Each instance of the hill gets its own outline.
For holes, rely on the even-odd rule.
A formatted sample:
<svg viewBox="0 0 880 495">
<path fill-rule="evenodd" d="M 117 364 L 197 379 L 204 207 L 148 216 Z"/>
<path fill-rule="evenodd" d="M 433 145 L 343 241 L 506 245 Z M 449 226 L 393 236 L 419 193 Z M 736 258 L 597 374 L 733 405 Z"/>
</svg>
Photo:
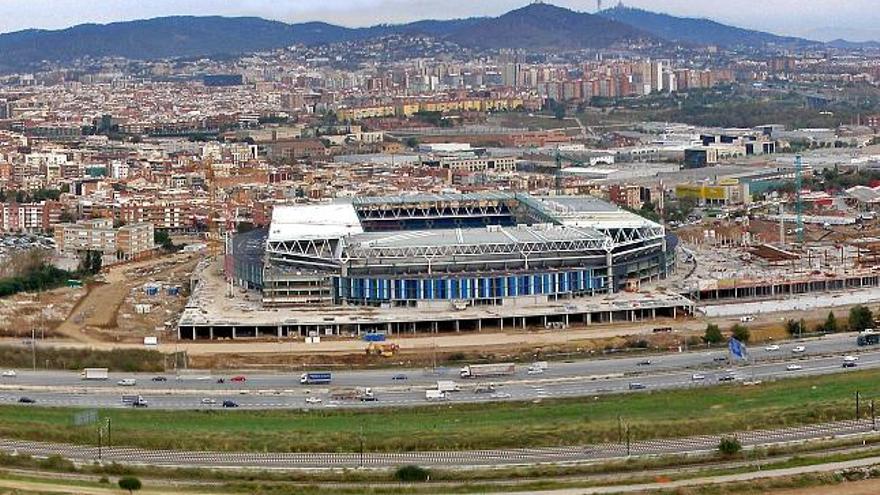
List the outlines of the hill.
<svg viewBox="0 0 880 495">
<path fill-rule="evenodd" d="M 314 44 L 347 39 L 354 36 L 351 29 L 316 22 L 294 25 L 252 17 L 233 18 L 213 16 L 203 17 L 177 16 L 108 24 L 104 25 L 84 24 L 57 31 L 29 30 L 0 35 L 0 69 L 7 70 L 26 67 L 41 60 L 68 61 L 83 57 L 118 56 L 137 59 L 147 59 L 245 53 L 275 48 L 298 43 Z"/>
<path fill-rule="evenodd" d="M 803 45 L 815 43 L 805 39 L 780 36 L 764 32 L 740 28 L 705 19 L 679 17 L 628 7 L 619 6 L 601 11 L 598 15 L 607 19 L 618 21 L 666 40 L 686 44 L 703 45 L 762 47 L 768 45 Z"/>
<path fill-rule="evenodd" d="M 534 3 L 527 6 L 507 13 L 497 18 L 487 18 L 449 34 L 448 39 L 461 45 L 495 49 L 502 48 L 561 49 L 605 48 L 620 42 L 653 39 L 654 36 L 617 21 L 586 13 L 582 13 L 544 3 Z"/>
</svg>

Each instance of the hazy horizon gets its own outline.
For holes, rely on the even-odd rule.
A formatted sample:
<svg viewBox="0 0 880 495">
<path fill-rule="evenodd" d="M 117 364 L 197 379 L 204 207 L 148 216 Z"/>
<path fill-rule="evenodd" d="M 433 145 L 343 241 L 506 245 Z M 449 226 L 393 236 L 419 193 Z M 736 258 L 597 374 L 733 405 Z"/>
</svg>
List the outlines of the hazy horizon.
<svg viewBox="0 0 880 495">
<path fill-rule="evenodd" d="M 177 15 L 255 16 L 291 23 L 314 21 L 323 21 L 351 27 L 359 27 L 385 23 L 402 23 L 426 19 L 446 19 L 479 16 L 496 16 L 531 2 L 523 0 L 388 0 L 298 0 L 292 3 L 267 0 L 244 0 L 229 2 L 218 0 L 155 0 L 145 3 L 140 0 L 119 0 L 97 4 L 80 0 L 1 0 L 0 5 L 0 32 L 5 33 L 27 29 L 61 29 L 84 23 L 105 23 Z M 784 35 L 798 36 L 823 41 L 839 38 L 855 41 L 880 40 L 880 15 L 876 14 L 875 3 L 868 0 L 765 0 L 759 3 L 753 0 L 712 1 L 696 3 L 686 0 L 629 0 L 625 5 L 679 16 L 708 18 L 722 23 Z M 581 11 L 596 12 L 597 1 L 555 0 L 549 3 Z M 603 8 L 615 6 L 617 2 L 604 0 Z M 762 15 L 769 11 L 787 15 Z"/>
</svg>

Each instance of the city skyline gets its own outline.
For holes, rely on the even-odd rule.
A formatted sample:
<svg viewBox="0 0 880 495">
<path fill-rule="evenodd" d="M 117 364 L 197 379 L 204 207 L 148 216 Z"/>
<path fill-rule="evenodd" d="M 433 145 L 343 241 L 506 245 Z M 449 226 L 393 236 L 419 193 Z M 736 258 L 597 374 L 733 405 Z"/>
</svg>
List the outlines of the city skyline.
<svg viewBox="0 0 880 495">
<path fill-rule="evenodd" d="M 483 2 L 426 0 L 325 0 L 321 2 L 309 0 L 281 4 L 264 0 L 245 0 L 232 3 L 207 0 L 154 1 L 147 4 L 133 0 L 117 0 L 111 9 L 105 5 L 85 6 L 75 0 L 5 0 L 0 8 L 0 33 L 30 29 L 59 29 L 85 23 L 104 23 L 176 15 L 256 16 L 290 23 L 320 21 L 355 27 L 386 23 L 402 23 L 425 19 L 444 19 L 483 16 L 497 16 L 526 4 L 525 0 L 487 0 Z M 629 0 L 626 5 L 678 16 L 707 18 L 740 27 L 825 41 L 841 38 L 853 41 L 880 40 L 880 29 L 876 28 L 877 16 L 873 14 L 872 3 L 866 0 L 851 0 L 844 3 L 827 0 L 813 0 L 806 6 L 795 0 L 768 0 L 760 4 L 761 10 L 794 12 L 798 15 L 776 16 L 754 15 L 757 1 L 747 0 L 695 4 L 684 0 L 667 0 L 656 2 L 645 0 Z M 596 1 L 557 0 L 549 3 L 582 11 L 596 12 Z M 616 2 L 605 0 L 604 7 L 614 6 Z"/>
</svg>

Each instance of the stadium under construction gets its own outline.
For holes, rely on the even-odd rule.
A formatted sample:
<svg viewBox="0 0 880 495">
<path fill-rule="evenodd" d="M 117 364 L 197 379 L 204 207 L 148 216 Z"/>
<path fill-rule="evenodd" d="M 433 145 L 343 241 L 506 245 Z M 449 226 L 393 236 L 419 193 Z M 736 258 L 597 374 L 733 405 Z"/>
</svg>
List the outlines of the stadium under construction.
<svg viewBox="0 0 880 495">
<path fill-rule="evenodd" d="M 262 297 L 258 308 L 235 307 L 219 316 L 214 313 L 219 301 L 208 301 L 197 283 L 189 306 L 179 322 L 179 336 L 184 339 L 360 334 L 364 332 L 438 332 L 510 326 L 560 328 L 572 324 L 645 319 L 693 312 L 693 302 L 677 294 L 638 294 L 641 284 L 662 279 L 673 269 L 676 237 L 667 236 L 663 226 L 593 197 L 541 197 L 499 192 L 478 194 L 422 195 L 376 198 L 275 207 L 270 228 L 229 238 L 224 271 L 228 285 L 259 291 Z"/>
</svg>

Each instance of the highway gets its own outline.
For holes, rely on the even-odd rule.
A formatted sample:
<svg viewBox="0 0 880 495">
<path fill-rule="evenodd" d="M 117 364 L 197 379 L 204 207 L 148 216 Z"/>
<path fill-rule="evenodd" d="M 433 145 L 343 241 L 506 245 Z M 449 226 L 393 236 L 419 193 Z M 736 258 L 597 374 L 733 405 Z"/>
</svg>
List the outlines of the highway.
<svg viewBox="0 0 880 495">
<path fill-rule="evenodd" d="M 880 367 L 880 348 L 860 348 L 856 346 L 854 333 L 818 339 L 783 343 L 777 351 L 768 351 L 762 346 L 751 346 L 749 364 L 730 364 L 725 350 L 701 350 L 671 354 L 614 358 L 607 357 L 569 362 L 552 362 L 543 374 L 528 374 L 526 365 L 518 365 L 515 375 L 481 380 L 460 379 L 456 368 L 434 370 L 402 369 L 334 371 L 332 385 L 299 385 L 299 373 L 216 373 L 193 371 L 179 374 L 110 373 L 110 379 L 105 381 L 85 381 L 77 372 L 16 370 L 16 376 L 0 378 L 0 404 L 17 404 L 21 397 L 32 398 L 38 406 L 123 408 L 122 395 L 142 395 L 151 409 L 194 409 L 221 408 L 224 400 L 234 401 L 241 408 L 254 409 L 372 407 L 410 406 L 425 404 L 425 390 L 436 386 L 436 380 L 455 380 L 462 390 L 448 395 L 448 402 L 486 402 L 586 396 L 615 393 L 717 385 L 720 378 L 731 378 L 737 382 L 750 382 Z M 330 398 L 334 390 L 353 386 L 371 387 L 377 399 L 375 402 L 335 401 Z M 842 368 L 844 355 L 858 356 L 857 367 Z M 475 388 L 490 383 L 494 384 L 494 392 L 476 393 Z M 135 379 L 136 386 L 118 386 L 117 382 L 123 379 Z M 230 377 L 244 375 L 245 382 L 231 382 Z M 805 347 L 804 353 L 791 352 L 799 344 Z M 393 380 L 394 375 L 405 375 L 406 380 Z M 163 376 L 167 381 L 152 381 L 157 376 Z M 217 383 L 218 378 L 224 378 L 225 383 Z"/>
</svg>

